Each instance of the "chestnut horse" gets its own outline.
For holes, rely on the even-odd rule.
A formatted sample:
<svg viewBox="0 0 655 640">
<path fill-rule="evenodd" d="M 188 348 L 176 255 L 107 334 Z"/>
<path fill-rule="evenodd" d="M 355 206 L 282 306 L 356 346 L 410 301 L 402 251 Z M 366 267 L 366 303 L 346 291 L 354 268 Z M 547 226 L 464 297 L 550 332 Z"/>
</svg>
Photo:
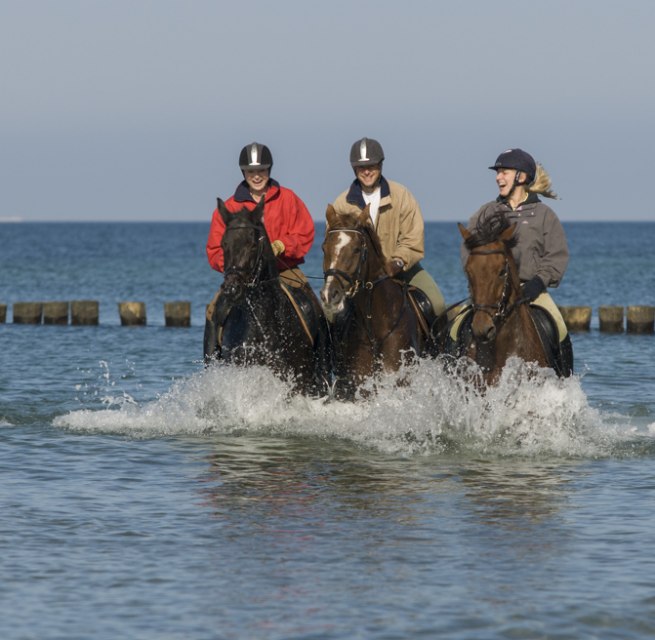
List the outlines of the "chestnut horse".
<svg viewBox="0 0 655 640">
<path fill-rule="evenodd" d="M 329 390 L 330 364 L 329 331 L 319 301 L 309 287 L 283 289 L 276 261 L 263 221 L 263 198 L 253 211 L 244 208 L 235 213 L 228 212 L 223 201 L 218 199 L 218 209 L 225 224 L 222 246 L 224 254 L 224 278 L 211 320 L 207 322 L 205 334 L 205 357 L 241 365 L 260 365 L 269 367 L 282 378 L 291 381 L 294 391 L 309 395 L 327 395 Z"/>
<path fill-rule="evenodd" d="M 482 368 L 485 384 L 495 384 L 508 359 L 514 355 L 528 362 L 534 362 L 543 367 L 553 366 L 552 359 L 533 317 L 528 299 L 523 297 L 516 263 L 511 250 L 516 243 L 514 236 L 516 224 L 511 225 L 502 214 L 482 221 L 473 233 L 461 224 L 457 224 L 469 254 L 464 269 L 468 280 L 472 314 L 470 327 L 462 333 L 469 334 L 460 346 L 460 355 L 467 355 Z"/>
<path fill-rule="evenodd" d="M 320 296 L 324 311 L 332 329 L 334 395 L 340 399 L 352 399 L 358 389 L 366 380 L 380 371 L 393 372 L 417 355 L 423 355 L 427 345 L 426 335 L 421 328 L 410 298 L 407 284 L 390 276 L 386 269 L 386 260 L 370 217 L 368 205 L 356 214 L 338 214 L 330 204 L 326 212 L 327 226 L 323 248 L 324 258 L 323 265 L 325 281 Z"/>
</svg>

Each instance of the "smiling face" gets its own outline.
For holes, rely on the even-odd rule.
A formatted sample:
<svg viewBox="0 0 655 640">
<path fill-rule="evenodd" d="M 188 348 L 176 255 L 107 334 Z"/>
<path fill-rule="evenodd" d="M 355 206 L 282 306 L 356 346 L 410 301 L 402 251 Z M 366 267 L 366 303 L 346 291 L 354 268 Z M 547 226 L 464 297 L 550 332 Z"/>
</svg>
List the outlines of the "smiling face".
<svg viewBox="0 0 655 640">
<path fill-rule="evenodd" d="M 365 192 L 371 192 L 376 188 L 381 176 L 382 164 L 378 163 L 379 164 L 355 167 L 355 173 L 357 178 Z"/>
<path fill-rule="evenodd" d="M 248 169 L 243 172 L 250 191 L 253 196 L 262 196 L 265 192 L 268 184 L 270 173 L 269 169 L 252 170 Z"/>
<path fill-rule="evenodd" d="M 496 181 L 499 191 L 499 195 L 503 198 L 508 198 L 511 193 L 514 198 L 520 199 L 526 194 L 524 184 L 527 179 L 527 175 L 523 172 L 507 168 L 499 168 L 496 172 Z"/>
</svg>

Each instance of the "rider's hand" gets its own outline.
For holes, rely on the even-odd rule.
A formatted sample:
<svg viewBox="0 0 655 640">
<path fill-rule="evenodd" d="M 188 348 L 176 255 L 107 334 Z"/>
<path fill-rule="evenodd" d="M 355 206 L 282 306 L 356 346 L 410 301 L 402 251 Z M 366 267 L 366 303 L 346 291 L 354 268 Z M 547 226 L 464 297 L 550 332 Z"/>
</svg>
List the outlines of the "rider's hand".
<svg viewBox="0 0 655 640">
<path fill-rule="evenodd" d="M 272 242 L 271 245 L 273 252 L 276 257 L 283 253 L 285 249 L 285 244 L 279 239 Z"/>
<path fill-rule="evenodd" d="M 527 298 L 531 302 L 535 300 L 538 296 L 546 290 L 546 286 L 542 280 L 539 276 L 535 276 L 528 281 L 524 282 L 522 294 L 524 298 Z"/>
<path fill-rule="evenodd" d="M 404 261 L 399 258 L 392 258 L 387 264 L 387 271 L 390 276 L 394 277 L 400 273 L 403 269 L 405 265 Z"/>
</svg>

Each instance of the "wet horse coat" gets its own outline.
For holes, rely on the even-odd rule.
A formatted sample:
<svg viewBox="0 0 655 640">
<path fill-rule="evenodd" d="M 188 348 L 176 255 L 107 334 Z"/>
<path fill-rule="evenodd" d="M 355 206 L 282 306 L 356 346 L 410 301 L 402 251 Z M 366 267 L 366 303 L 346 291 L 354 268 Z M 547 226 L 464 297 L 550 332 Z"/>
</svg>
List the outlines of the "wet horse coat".
<svg viewBox="0 0 655 640">
<path fill-rule="evenodd" d="M 510 225 L 504 217 L 500 216 L 488 220 L 474 232 L 468 231 L 462 224 L 457 225 L 469 251 L 469 255 L 465 267 L 471 297 L 472 317 L 468 328 L 469 340 L 460 346 L 460 352 L 480 364 L 486 384 L 492 384 L 496 382 L 510 357 L 515 356 L 543 367 L 552 366 L 552 360 L 533 318 L 528 299 L 523 297 L 517 266 L 511 250 L 515 243 L 514 235 L 515 225 Z"/>
<path fill-rule="evenodd" d="M 327 223 L 326 236 L 323 244 L 325 281 L 321 291 L 321 302 L 332 328 L 333 366 L 335 377 L 334 395 L 339 398 L 352 398 L 363 382 L 380 371 L 397 371 L 402 364 L 423 353 L 425 346 L 425 340 L 420 328 L 417 316 L 410 302 L 407 284 L 392 278 L 386 270 L 386 262 L 367 207 L 357 214 L 338 214 L 330 204 L 326 212 Z"/>
<path fill-rule="evenodd" d="M 219 198 L 218 209 L 225 224 L 225 230 L 222 242 L 225 264 L 224 280 L 211 322 L 221 336 L 218 360 L 241 365 L 261 365 L 269 367 L 283 378 L 291 380 L 294 390 L 305 394 L 322 395 L 327 394 L 329 382 L 329 350 L 327 326 L 318 301 L 309 287 L 293 293 L 301 299 L 299 304 L 294 304 L 282 287 L 276 262 L 263 222 L 263 199 L 252 212 L 245 208 L 236 213 L 230 213 Z M 309 309 L 313 317 L 304 322 L 299 314 L 301 308 Z M 211 353 L 206 334 L 205 354 Z"/>
</svg>

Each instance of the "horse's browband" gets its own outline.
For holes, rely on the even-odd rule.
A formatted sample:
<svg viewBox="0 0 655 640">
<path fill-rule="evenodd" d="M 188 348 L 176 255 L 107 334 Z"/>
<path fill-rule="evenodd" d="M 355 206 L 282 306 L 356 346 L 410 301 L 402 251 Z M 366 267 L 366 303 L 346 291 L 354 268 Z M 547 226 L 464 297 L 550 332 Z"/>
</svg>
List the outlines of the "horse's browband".
<svg viewBox="0 0 655 640">
<path fill-rule="evenodd" d="M 484 255 L 501 254 L 506 255 L 506 251 L 502 249 L 490 249 L 486 250 L 478 249 L 474 249 L 469 252 L 470 255 Z"/>
</svg>

